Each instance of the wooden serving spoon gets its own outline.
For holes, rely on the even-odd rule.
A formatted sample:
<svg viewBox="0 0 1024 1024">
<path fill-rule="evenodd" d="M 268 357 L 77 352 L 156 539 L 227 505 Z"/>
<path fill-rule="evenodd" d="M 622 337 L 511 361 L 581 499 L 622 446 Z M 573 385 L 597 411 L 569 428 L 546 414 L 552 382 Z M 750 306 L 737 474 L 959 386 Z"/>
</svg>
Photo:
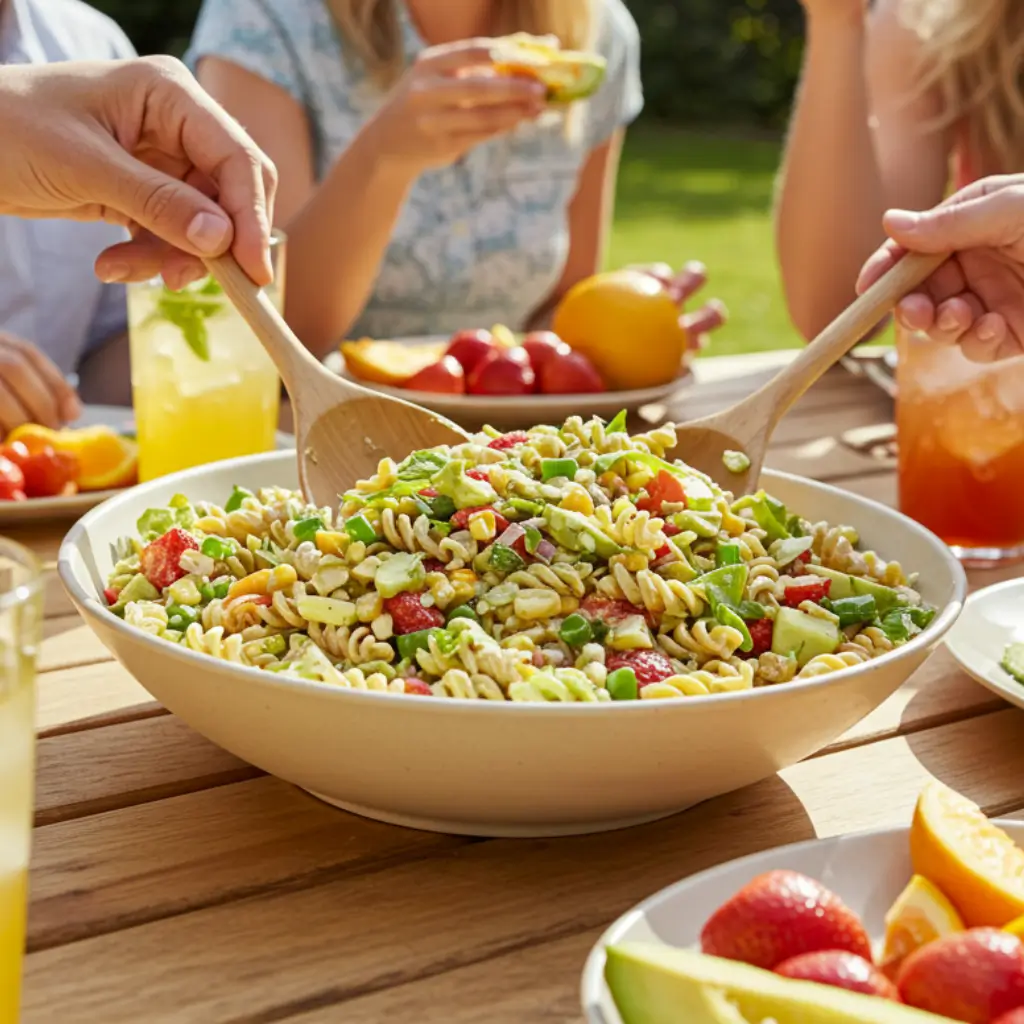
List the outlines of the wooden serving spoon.
<svg viewBox="0 0 1024 1024">
<path fill-rule="evenodd" d="M 252 281 L 230 254 L 206 261 L 207 268 L 269 353 L 281 376 L 290 397 L 294 414 L 300 485 L 307 500 L 319 506 L 336 506 L 341 492 L 355 485 L 356 480 L 374 475 L 380 460 L 388 456 L 399 460 L 415 449 L 462 444 L 469 435 L 447 419 L 409 402 L 385 396 L 347 381 L 327 369 L 304 347 L 263 292 Z"/>
<path fill-rule="evenodd" d="M 677 425 L 677 445 L 664 457 L 680 460 L 710 476 L 720 486 L 738 496 L 756 491 L 769 440 L 779 421 L 798 399 L 894 307 L 897 302 L 923 282 L 948 259 L 948 254 L 928 255 L 908 254 L 833 321 L 784 369 L 756 392 L 731 407 L 707 417 Z M 749 467 L 741 472 L 732 472 L 722 463 L 725 451 L 743 452 L 749 460 Z"/>
</svg>

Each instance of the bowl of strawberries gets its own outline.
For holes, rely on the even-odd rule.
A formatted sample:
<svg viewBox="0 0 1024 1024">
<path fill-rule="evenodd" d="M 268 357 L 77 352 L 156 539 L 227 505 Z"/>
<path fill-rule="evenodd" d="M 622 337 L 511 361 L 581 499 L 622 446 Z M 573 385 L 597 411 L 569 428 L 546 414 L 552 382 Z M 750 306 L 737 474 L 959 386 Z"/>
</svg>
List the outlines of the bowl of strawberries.
<svg viewBox="0 0 1024 1024">
<path fill-rule="evenodd" d="M 818 840 L 772 850 L 706 871 L 652 896 L 614 923 L 595 946 L 583 974 L 582 999 L 590 1024 L 759 1024 L 767 1019 L 780 1024 L 925 1024 L 951 1020 L 974 1024 L 1024 1024 L 1024 822 L 990 822 L 975 804 L 937 781 L 922 791 L 910 827 Z"/>
</svg>

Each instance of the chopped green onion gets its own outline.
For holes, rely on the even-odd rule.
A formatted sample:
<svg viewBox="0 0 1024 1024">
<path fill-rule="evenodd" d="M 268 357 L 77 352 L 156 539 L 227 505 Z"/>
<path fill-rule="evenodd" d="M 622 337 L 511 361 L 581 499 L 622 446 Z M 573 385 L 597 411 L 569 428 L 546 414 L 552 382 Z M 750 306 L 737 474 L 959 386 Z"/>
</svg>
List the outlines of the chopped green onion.
<svg viewBox="0 0 1024 1024">
<path fill-rule="evenodd" d="M 345 532 L 355 541 L 370 544 L 377 540 L 377 535 L 375 529 L 366 517 L 360 514 L 347 519 L 344 524 Z"/>
<path fill-rule="evenodd" d="M 612 700 L 633 700 L 638 699 L 639 691 L 639 684 L 633 668 L 624 667 L 615 670 L 608 675 L 606 681 L 606 687 Z"/>
<path fill-rule="evenodd" d="M 571 480 L 575 477 L 578 467 L 577 460 L 570 458 L 549 458 L 541 460 L 542 480 L 546 481 L 554 478 L 565 477 Z"/>
<path fill-rule="evenodd" d="M 575 647 L 581 647 L 592 640 L 594 633 L 590 623 L 586 618 L 577 613 L 573 613 L 563 621 L 559 631 L 560 638 L 569 645 Z"/>
<path fill-rule="evenodd" d="M 208 536 L 203 541 L 200 549 L 202 554 L 214 559 L 223 561 L 232 556 L 235 552 L 235 547 L 233 543 L 216 536 Z"/>
<path fill-rule="evenodd" d="M 450 622 L 455 619 L 464 618 L 479 622 L 479 617 L 475 610 L 467 604 L 463 604 L 452 609 L 447 613 L 446 622 Z"/>
<path fill-rule="evenodd" d="M 225 511 L 230 512 L 238 510 L 241 506 L 244 499 L 249 497 L 253 497 L 253 493 L 247 489 L 235 485 L 232 493 L 225 506 Z"/>
<path fill-rule="evenodd" d="M 718 544 L 716 552 L 716 567 L 741 564 L 742 560 L 740 549 L 738 544 L 734 542 L 722 542 Z"/>
<path fill-rule="evenodd" d="M 839 617 L 839 626 L 843 628 L 858 623 L 873 621 L 878 615 L 877 603 L 873 595 L 859 595 L 829 601 L 828 609 Z"/>
<path fill-rule="evenodd" d="M 498 572 L 509 573 L 517 571 L 525 567 L 525 562 L 513 549 L 503 544 L 495 543 L 491 549 L 489 563 L 491 568 Z"/>
<path fill-rule="evenodd" d="M 316 533 L 325 529 L 324 523 L 320 517 L 311 517 L 298 521 L 295 525 L 293 529 L 295 539 L 301 542 L 314 540 Z"/>
<path fill-rule="evenodd" d="M 444 634 L 444 630 L 435 627 L 398 636 L 396 640 L 398 653 L 401 659 L 413 659 L 417 650 L 428 650 L 431 637 L 437 637 Z"/>
</svg>

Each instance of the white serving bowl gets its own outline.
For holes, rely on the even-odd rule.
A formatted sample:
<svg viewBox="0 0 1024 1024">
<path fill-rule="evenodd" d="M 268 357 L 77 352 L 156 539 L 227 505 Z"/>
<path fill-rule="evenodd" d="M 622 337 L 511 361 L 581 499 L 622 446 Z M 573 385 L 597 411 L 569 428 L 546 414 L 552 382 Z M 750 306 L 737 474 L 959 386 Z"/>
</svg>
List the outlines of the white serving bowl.
<svg viewBox="0 0 1024 1024">
<path fill-rule="evenodd" d="M 107 610 L 101 594 L 113 560 L 111 545 L 119 536 L 134 534 L 136 519 L 146 508 L 165 505 L 174 493 L 223 503 L 235 483 L 255 491 L 262 486 L 297 487 L 295 455 L 282 452 L 231 460 L 183 472 L 130 489 L 89 512 L 70 530 L 59 552 L 59 574 L 72 599 L 102 641 L 153 696 L 200 733 L 237 756 L 340 807 L 376 819 L 422 829 L 485 836 L 554 836 L 612 829 L 653 820 L 762 779 L 824 747 L 879 705 L 916 669 L 957 618 L 967 587 L 960 564 L 934 535 L 886 507 L 826 485 L 778 473 L 765 473 L 764 485 L 806 518 L 855 525 L 866 544 L 920 572 L 920 590 L 940 611 L 928 629 L 897 651 L 840 674 L 739 693 L 676 700 L 569 705 L 525 704 L 421 698 L 347 690 L 228 664 L 134 630 Z"/>
</svg>

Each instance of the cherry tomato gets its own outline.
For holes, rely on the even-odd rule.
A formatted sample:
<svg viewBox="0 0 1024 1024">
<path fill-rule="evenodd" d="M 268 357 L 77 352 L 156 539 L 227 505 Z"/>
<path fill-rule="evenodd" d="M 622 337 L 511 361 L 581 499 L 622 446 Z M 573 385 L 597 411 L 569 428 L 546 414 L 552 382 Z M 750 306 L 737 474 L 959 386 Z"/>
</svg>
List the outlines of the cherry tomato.
<svg viewBox="0 0 1024 1024">
<path fill-rule="evenodd" d="M 648 496 L 637 501 L 637 508 L 643 511 L 659 514 L 665 502 L 686 505 L 686 498 L 682 483 L 676 476 L 662 469 L 654 480 L 645 485 Z"/>
<path fill-rule="evenodd" d="M 38 451 L 31 453 L 21 466 L 24 477 L 26 494 L 30 497 L 49 497 L 71 492 L 79 471 L 77 459 L 69 453 L 56 451 L 49 445 Z"/>
<path fill-rule="evenodd" d="M 22 469 L 25 463 L 29 458 L 31 454 L 30 450 L 24 441 L 18 440 L 13 442 L 0 446 L 0 455 L 8 459 Z"/>
<path fill-rule="evenodd" d="M 24 489 L 25 483 L 24 475 L 20 467 L 8 458 L 0 456 L 0 500 L 25 500 L 26 494 Z"/>
</svg>

